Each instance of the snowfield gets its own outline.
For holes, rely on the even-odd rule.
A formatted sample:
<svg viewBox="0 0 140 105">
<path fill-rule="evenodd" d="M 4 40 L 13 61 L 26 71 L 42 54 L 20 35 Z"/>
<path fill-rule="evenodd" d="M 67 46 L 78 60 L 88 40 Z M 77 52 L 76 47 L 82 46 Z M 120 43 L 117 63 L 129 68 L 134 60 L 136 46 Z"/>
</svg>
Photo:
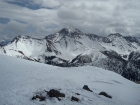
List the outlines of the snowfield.
<svg viewBox="0 0 140 105">
<path fill-rule="evenodd" d="M 134 83 L 113 72 L 99 68 L 90 66 L 81 67 L 63 68 L 34 62 L 16 58 L 2 55 L 0 55 L 0 105 L 140 105 L 140 85 Z M 59 92 L 65 93 L 66 97 L 59 101 L 55 98 L 50 98 L 46 95 L 47 99 L 46 100 L 41 102 L 38 100 L 31 100 L 32 96 L 37 92 L 42 92 L 45 90 L 49 91 L 51 89 L 57 89 L 61 91 Z M 112 99 L 107 98 L 98 94 L 103 91 L 107 93 L 112 96 Z M 79 102 L 75 102 L 70 100 L 71 96 L 75 96 L 81 100 Z M 93 92 L 85 91 L 87 90 L 82 89 L 84 85 L 88 85 L 91 90 L 93 90 Z M 75 93 L 79 93 L 81 95 L 76 95 Z"/>
</svg>

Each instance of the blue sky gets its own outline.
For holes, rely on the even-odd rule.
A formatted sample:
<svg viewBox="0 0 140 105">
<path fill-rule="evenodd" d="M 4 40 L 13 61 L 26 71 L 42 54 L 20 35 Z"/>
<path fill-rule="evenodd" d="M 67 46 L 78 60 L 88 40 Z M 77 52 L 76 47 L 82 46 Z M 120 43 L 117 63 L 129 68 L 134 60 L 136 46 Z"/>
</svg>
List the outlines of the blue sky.
<svg viewBox="0 0 140 105">
<path fill-rule="evenodd" d="M 0 17 L 0 23 L 3 24 L 7 24 L 10 20 L 11 19 L 7 18 Z"/>
<path fill-rule="evenodd" d="M 23 7 L 24 7 L 35 10 L 38 9 L 42 8 L 41 7 L 41 5 L 33 3 L 32 4 L 32 0 L 16 0 L 10 1 L 12 0 L 8 1 L 10 0 L 6 0 L 7 3 L 17 5 Z"/>
<path fill-rule="evenodd" d="M 103 36 L 109 35 L 111 33 L 120 33 L 123 35 L 139 36 L 140 38 L 140 23 L 139 19 L 140 15 L 140 1 L 138 0 L 125 0 L 0 0 L 0 40 L 10 40 L 14 38 L 15 36 L 20 35 L 26 35 L 34 37 L 42 38 L 50 34 L 54 33 L 67 26 L 72 26 L 81 30 L 86 33 L 91 33 Z"/>
<path fill-rule="evenodd" d="M 43 8 L 46 9 L 57 9 L 59 6 L 60 5 L 52 6 L 47 5 L 49 6 L 45 5 L 47 6 L 43 5 L 42 4 L 37 2 L 37 3 L 33 1 L 35 0 L 6 0 L 4 1 L 10 4 L 12 4 L 20 6 L 24 8 L 25 7 L 29 9 L 35 10 Z"/>
</svg>

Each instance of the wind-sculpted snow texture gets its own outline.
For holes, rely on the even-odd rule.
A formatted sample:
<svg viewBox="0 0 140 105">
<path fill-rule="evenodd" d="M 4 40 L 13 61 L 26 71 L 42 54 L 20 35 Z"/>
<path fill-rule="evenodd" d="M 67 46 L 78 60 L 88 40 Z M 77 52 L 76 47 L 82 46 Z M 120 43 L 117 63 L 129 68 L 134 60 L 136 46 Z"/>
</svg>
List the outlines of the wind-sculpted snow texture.
<svg viewBox="0 0 140 105">
<path fill-rule="evenodd" d="M 92 34 L 86 34 L 75 28 L 69 26 L 65 28 L 64 28 L 58 32 L 50 35 L 47 35 L 44 39 L 40 39 L 32 38 L 28 36 L 17 36 L 17 37 L 13 39 L 13 41 L 6 45 L 1 47 L 0 49 L 0 53 L 3 54 L 7 55 L 26 59 L 43 63 L 64 67 L 75 67 L 85 65 L 90 65 L 95 66 L 109 70 L 113 71 L 120 74 L 126 78 L 127 78 L 134 81 L 140 81 L 140 64 L 139 60 L 140 50 L 140 38 L 133 37 L 129 36 L 123 36 L 118 33 L 114 34 L 111 34 L 106 37 L 104 37 Z"/>
<path fill-rule="evenodd" d="M 41 63 L 33 62 L 3 55 L 0 55 L 0 105 L 139 105 L 140 101 L 140 85 L 137 84 L 126 79 L 114 72 L 95 67 L 90 66 L 74 67 L 64 68 L 45 64 Z M 45 91 L 48 91 L 52 89 L 59 90 L 60 92 L 65 94 L 65 97 L 61 98 L 61 101 L 54 97 L 49 97 L 46 92 L 45 97 L 46 97 L 46 101 L 39 101 L 39 99 L 33 100 L 32 101 L 32 97 L 36 94 L 40 94 L 44 95 Z M 102 92 L 104 92 L 111 96 L 113 98 L 108 98 L 102 95 L 98 95 Z M 78 102 L 74 101 L 71 101 L 71 97 L 76 97 L 80 100 Z M 83 89 L 83 88 L 86 84 L 93 92 Z"/>
</svg>

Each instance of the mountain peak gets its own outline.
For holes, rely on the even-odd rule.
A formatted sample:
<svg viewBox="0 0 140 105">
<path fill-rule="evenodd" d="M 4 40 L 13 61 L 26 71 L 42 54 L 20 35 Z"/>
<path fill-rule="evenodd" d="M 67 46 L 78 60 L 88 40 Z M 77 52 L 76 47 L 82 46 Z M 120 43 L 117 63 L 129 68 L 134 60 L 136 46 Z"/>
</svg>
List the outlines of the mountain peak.
<svg viewBox="0 0 140 105">
<path fill-rule="evenodd" d="M 69 31 L 69 32 L 77 30 L 79 30 L 71 26 L 68 26 L 63 28 Z"/>
<path fill-rule="evenodd" d="M 64 29 L 68 29 L 69 31 L 69 29 L 74 30 L 75 28 L 71 26 L 66 26 L 68 27 L 64 27 Z"/>
<path fill-rule="evenodd" d="M 120 37 L 124 37 L 122 35 L 118 33 L 113 33 L 115 34 L 111 34 L 107 36 L 113 36 Z"/>
<path fill-rule="evenodd" d="M 68 26 L 59 31 L 59 33 L 67 35 L 68 34 L 82 34 L 84 33 L 79 30 L 71 26 Z"/>
<path fill-rule="evenodd" d="M 17 42 L 18 40 L 23 39 L 29 39 L 30 37 L 29 36 L 19 35 L 15 37 L 11 42 L 11 43 L 15 41 Z"/>
<path fill-rule="evenodd" d="M 18 39 L 23 38 L 29 37 L 30 36 L 18 35 L 19 36 L 14 37 Z"/>
</svg>

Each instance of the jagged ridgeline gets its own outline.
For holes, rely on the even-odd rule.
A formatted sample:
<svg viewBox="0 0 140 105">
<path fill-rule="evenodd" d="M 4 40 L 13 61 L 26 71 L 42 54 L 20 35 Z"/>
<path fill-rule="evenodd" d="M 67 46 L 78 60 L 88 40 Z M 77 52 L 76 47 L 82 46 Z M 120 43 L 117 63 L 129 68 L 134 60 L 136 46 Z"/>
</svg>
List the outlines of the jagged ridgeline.
<svg viewBox="0 0 140 105">
<path fill-rule="evenodd" d="M 69 26 L 65 28 L 64 28 L 58 32 L 54 33 L 55 34 L 47 35 L 45 38 L 41 39 L 32 38 L 28 36 L 21 36 L 21 35 L 14 38 L 11 42 L 6 45 L 2 46 L 1 44 L 0 49 L 0 54 L 4 54 L 7 55 L 26 59 L 43 63 L 64 67 L 76 67 L 86 65 L 96 66 L 102 68 L 113 71 L 123 76 L 128 79 L 135 81 L 140 81 L 140 38 L 128 36 L 123 36 L 118 33 L 114 34 L 111 34 L 105 37 L 92 34 L 86 34 L 75 28 Z"/>
</svg>

